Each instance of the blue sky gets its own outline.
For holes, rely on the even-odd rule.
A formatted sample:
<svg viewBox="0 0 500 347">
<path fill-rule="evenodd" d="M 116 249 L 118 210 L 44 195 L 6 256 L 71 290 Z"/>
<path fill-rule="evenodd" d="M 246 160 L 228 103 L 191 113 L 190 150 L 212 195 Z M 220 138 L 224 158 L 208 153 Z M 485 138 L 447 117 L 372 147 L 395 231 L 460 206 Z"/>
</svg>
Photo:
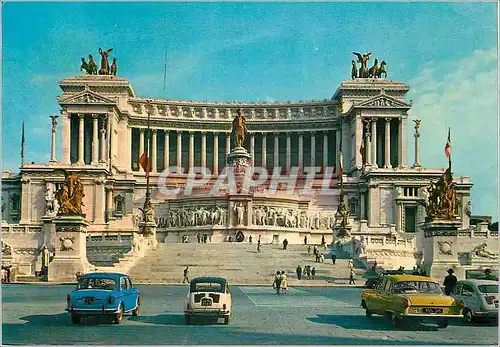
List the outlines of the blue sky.
<svg viewBox="0 0 500 347">
<path fill-rule="evenodd" d="M 389 79 L 408 82 L 412 89 L 408 96 L 414 102 L 410 117 L 421 119 L 421 163 L 426 167 L 442 168 L 448 165 L 443 150 L 448 127 L 452 127 L 453 161 L 455 176 L 468 175 L 474 184 L 472 195 L 474 214 L 498 216 L 498 98 L 497 11 L 495 3 L 167 3 L 9 3 L 2 4 L 2 165 L 4 170 L 18 171 L 21 121 L 26 120 L 25 161 L 47 162 L 50 155 L 50 115 L 59 113 L 55 95 L 61 94 L 57 82 L 62 78 L 79 74 L 80 58 L 91 53 L 98 58 L 97 48 L 114 48 L 112 55 L 118 58 L 118 74 L 129 79 L 138 95 L 172 99 L 215 100 L 294 100 L 330 98 L 340 83 L 350 78 L 350 63 L 353 51 L 371 51 L 375 57 L 388 61 Z M 164 50 L 168 50 L 167 89 L 163 90 Z M 413 138 L 409 132 L 409 162 L 413 162 Z"/>
</svg>

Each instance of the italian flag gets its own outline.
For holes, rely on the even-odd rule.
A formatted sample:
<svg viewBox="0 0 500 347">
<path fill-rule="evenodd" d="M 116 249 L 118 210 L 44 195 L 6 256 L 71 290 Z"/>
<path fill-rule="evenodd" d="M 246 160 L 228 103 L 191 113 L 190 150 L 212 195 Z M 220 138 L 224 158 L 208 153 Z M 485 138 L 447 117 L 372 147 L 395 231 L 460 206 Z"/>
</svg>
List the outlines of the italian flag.
<svg viewBox="0 0 500 347">
<path fill-rule="evenodd" d="M 146 173 L 146 176 L 149 176 L 149 159 L 146 152 L 144 152 L 139 159 L 139 163 Z"/>
<path fill-rule="evenodd" d="M 451 144 L 450 133 L 450 129 L 449 129 L 447 142 L 445 146 L 445 154 L 447 158 L 448 156 L 448 159 L 451 155 Z"/>
</svg>

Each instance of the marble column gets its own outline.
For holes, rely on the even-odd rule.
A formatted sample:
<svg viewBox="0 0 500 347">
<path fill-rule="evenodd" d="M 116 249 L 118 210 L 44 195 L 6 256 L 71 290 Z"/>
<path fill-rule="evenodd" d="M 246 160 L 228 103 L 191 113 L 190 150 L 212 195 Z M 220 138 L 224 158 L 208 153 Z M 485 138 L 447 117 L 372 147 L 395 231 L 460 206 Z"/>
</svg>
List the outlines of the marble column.
<svg viewBox="0 0 500 347">
<path fill-rule="evenodd" d="M 286 172 L 287 174 L 290 173 L 291 167 L 291 135 L 288 131 L 286 134 Z"/>
<path fill-rule="evenodd" d="M 230 153 L 231 149 L 231 135 L 232 134 L 228 133 L 226 135 L 226 155 Z"/>
<path fill-rule="evenodd" d="M 212 174 L 216 174 L 216 176 L 219 172 L 219 167 L 218 163 L 219 159 L 218 155 L 219 153 L 219 139 L 218 134 L 215 134 L 214 132 L 213 141 L 213 170 Z"/>
<path fill-rule="evenodd" d="M 157 171 L 157 129 L 151 129 L 152 136 L 151 141 L 152 142 L 151 147 L 151 172 L 156 173 Z"/>
<path fill-rule="evenodd" d="M 413 166 L 414 168 L 418 168 L 421 167 L 420 160 L 420 153 L 419 138 L 420 136 L 419 127 L 415 126 L 415 131 L 414 135 L 415 141 L 415 161 Z"/>
<path fill-rule="evenodd" d="M 178 131 L 177 134 L 177 146 L 176 150 L 177 162 L 177 167 L 180 169 L 182 166 L 182 132 Z M 179 170 L 178 173 L 181 173 Z"/>
<path fill-rule="evenodd" d="M 206 168 L 206 154 L 207 149 L 206 142 L 206 132 L 202 132 L 201 143 L 201 167 Z"/>
<path fill-rule="evenodd" d="M 328 133 L 326 130 L 323 134 L 323 165 L 324 171 L 328 166 Z"/>
<path fill-rule="evenodd" d="M 358 168 L 362 167 L 362 156 L 360 152 L 361 145 L 363 141 L 363 128 L 361 116 L 360 114 L 357 114 L 355 118 L 355 145 L 354 152 L 355 166 Z"/>
<path fill-rule="evenodd" d="M 273 163 L 274 167 L 280 166 L 279 165 L 279 133 L 275 133 L 274 138 L 274 154 Z"/>
<path fill-rule="evenodd" d="M 104 163 L 106 160 L 106 143 L 105 138 L 106 132 L 105 121 L 103 118 L 102 125 L 102 126 L 100 130 L 100 162 Z M 132 129 L 129 129 L 129 132 L 128 137 L 130 138 L 129 145 L 131 142 L 131 135 Z"/>
<path fill-rule="evenodd" d="M 71 124 L 70 120 L 71 116 L 70 116 L 65 108 L 61 109 L 62 121 L 62 162 L 67 165 L 71 163 L 70 153 L 71 139 Z"/>
<path fill-rule="evenodd" d="M 371 133 L 372 153 L 372 159 L 371 161 L 373 166 L 376 168 L 378 167 L 377 160 L 377 118 L 372 118 L 371 123 Z"/>
<path fill-rule="evenodd" d="M 143 155 L 144 151 L 144 134 L 145 130 L 142 128 L 138 130 L 140 131 L 139 138 L 139 157 L 137 160 Z M 144 170 L 140 164 L 139 166 L 139 170 L 140 172 L 144 172 Z"/>
<path fill-rule="evenodd" d="M 188 165 L 190 171 L 193 168 L 194 164 L 194 132 L 190 131 L 192 132 L 189 132 L 189 153 L 188 160 L 189 158 Z"/>
<path fill-rule="evenodd" d="M 254 165 L 255 147 L 255 139 L 254 134 L 250 134 L 250 147 L 251 163 L 252 167 Z"/>
<path fill-rule="evenodd" d="M 105 179 L 96 179 L 94 187 L 94 224 L 104 224 L 104 214 L 105 208 L 104 203 L 105 199 L 104 190 L 105 192 L 104 185 Z"/>
<path fill-rule="evenodd" d="M 336 167 L 335 168 L 337 173 L 339 172 L 340 162 L 340 150 L 341 138 L 341 131 L 339 128 L 335 133 L 335 156 L 336 160 L 335 163 Z"/>
<path fill-rule="evenodd" d="M 371 166 L 371 161 L 372 157 L 371 152 L 371 139 L 370 126 L 370 122 L 369 120 L 366 124 L 365 137 L 365 143 L 364 147 L 365 153 L 365 165 L 370 166 Z"/>
<path fill-rule="evenodd" d="M 310 166 L 313 167 L 315 166 L 315 156 L 316 152 L 315 143 L 315 132 L 311 132 L 311 151 Z"/>
<path fill-rule="evenodd" d="M 164 170 L 166 170 L 168 169 L 170 165 L 169 154 L 170 150 L 169 145 L 170 144 L 169 137 L 169 131 L 167 130 L 165 130 L 164 137 Z"/>
<path fill-rule="evenodd" d="M 98 114 L 92 114 L 93 123 L 92 150 L 92 156 L 91 161 L 92 165 L 96 165 L 98 162 L 98 156 L 99 152 L 98 151 L 99 147 L 98 128 Z"/>
<path fill-rule="evenodd" d="M 301 132 L 299 132 L 298 143 L 298 161 L 299 171 L 303 171 L 303 133 Z"/>
<path fill-rule="evenodd" d="M 397 200 L 396 205 L 396 230 L 397 232 L 401 232 L 403 231 L 402 222 L 402 212 L 403 206 L 401 202 Z"/>
<path fill-rule="evenodd" d="M 268 167 L 267 166 L 267 140 L 266 133 L 262 133 L 262 153 L 261 166 L 264 168 Z"/>
<path fill-rule="evenodd" d="M 398 135 L 398 166 L 403 168 L 408 166 L 407 161 L 407 147 L 407 139 L 406 135 L 407 129 L 406 123 L 407 121 L 407 117 L 403 115 L 399 120 Z"/>
<path fill-rule="evenodd" d="M 57 162 L 56 153 L 56 140 L 57 124 L 57 120 L 58 116 L 57 115 L 50 116 L 51 120 L 52 118 L 52 129 L 51 148 L 51 153 L 50 162 Z"/>
<path fill-rule="evenodd" d="M 392 166 L 390 160 L 390 124 L 391 118 L 385 118 L 385 152 L 384 167 L 387 168 L 392 168 Z"/>
<path fill-rule="evenodd" d="M 83 165 L 84 163 L 84 114 L 78 114 L 79 122 L 79 128 L 78 149 L 78 164 Z"/>
</svg>

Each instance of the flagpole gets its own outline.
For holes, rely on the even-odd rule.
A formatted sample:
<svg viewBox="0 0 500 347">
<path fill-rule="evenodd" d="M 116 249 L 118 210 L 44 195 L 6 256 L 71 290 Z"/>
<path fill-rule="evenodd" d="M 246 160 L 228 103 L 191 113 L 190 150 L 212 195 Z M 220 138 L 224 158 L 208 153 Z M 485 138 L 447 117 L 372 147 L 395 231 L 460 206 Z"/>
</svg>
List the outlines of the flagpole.
<svg viewBox="0 0 500 347">
<path fill-rule="evenodd" d="M 450 144 L 450 154 L 448 158 L 449 158 L 449 169 L 451 175 L 452 166 L 451 157 L 452 153 L 451 148 L 451 127 L 449 127 L 448 140 Z"/>
<path fill-rule="evenodd" d="M 24 162 L 24 150 L 25 138 L 25 134 L 24 119 L 22 122 L 22 130 L 21 147 L 21 151 L 20 155 L 21 159 L 21 166 L 23 166 Z"/>
<path fill-rule="evenodd" d="M 147 185 L 146 188 L 146 202 L 149 202 L 150 198 L 149 176 L 150 166 L 150 110 L 148 106 L 148 111 L 147 132 L 146 137 L 147 145 L 146 150 L 147 156 L 147 160 L 146 181 Z"/>
</svg>

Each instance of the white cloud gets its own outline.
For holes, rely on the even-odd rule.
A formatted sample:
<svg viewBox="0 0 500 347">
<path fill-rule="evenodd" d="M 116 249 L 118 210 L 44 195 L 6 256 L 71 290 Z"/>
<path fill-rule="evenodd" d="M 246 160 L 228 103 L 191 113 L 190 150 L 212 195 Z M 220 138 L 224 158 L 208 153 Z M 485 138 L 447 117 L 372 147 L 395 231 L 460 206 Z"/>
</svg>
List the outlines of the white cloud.
<svg viewBox="0 0 500 347">
<path fill-rule="evenodd" d="M 413 107 L 410 115 L 412 119 L 422 119 L 421 130 L 421 162 L 424 167 L 447 167 L 447 160 L 444 154 L 444 148 L 449 127 L 451 126 L 453 170 L 456 177 L 464 175 L 469 176 L 474 184 L 472 193 L 473 213 L 491 215 L 498 220 L 498 141 L 498 122 L 497 53 L 496 49 L 487 51 L 476 51 L 470 56 L 462 60 L 443 63 L 430 62 L 423 66 L 418 76 L 409 81 L 411 91 L 408 97 L 413 100 Z M 413 160 L 413 138 L 409 136 L 410 164 Z"/>
</svg>

